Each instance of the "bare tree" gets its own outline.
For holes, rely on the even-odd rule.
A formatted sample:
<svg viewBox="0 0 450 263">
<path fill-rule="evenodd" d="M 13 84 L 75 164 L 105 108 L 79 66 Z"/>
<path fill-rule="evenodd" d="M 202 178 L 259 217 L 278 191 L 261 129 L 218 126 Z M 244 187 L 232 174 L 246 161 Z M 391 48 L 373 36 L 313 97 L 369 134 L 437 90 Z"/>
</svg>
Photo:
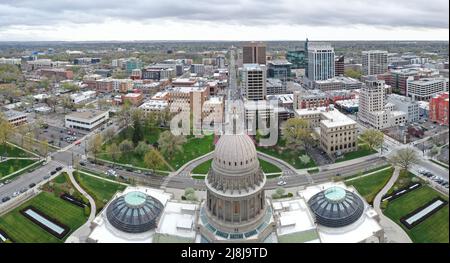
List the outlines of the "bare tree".
<svg viewBox="0 0 450 263">
<path fill-rule="evenodd" d="M 397 150 L 397 151 L 394 156 L 391 157 L 389 161 L 394 165 L 401 167 L 405 171 L 409 169 L 411 165 L 416 164 L 419 162 L 419 158 L 417 154 L 414 149 L 410 148 L 405 148 L 403 149 Z"/>
</svg>

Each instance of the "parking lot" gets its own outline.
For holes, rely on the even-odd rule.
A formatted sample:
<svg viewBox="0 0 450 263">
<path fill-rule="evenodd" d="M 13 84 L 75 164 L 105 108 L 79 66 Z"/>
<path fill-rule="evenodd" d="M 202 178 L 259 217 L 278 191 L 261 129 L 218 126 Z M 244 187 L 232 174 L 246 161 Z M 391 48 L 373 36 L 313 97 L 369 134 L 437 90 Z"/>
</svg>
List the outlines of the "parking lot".
<svg viewBox="0 0 450 263">
<path fill-rule="evenodd" d="M 432 136 L 445 130 L 448 130 L 448 127 L 434 123 L 426 119 L 421 118 L 418 122 L 411 123 L 411 125 L 414 125 L 416 127 L 421 127 L 424 131 L 424 136 L 419 138 L 412 135 L 408 136 L 406 141 L 407 143 L 414 142 L 425 137 L 427 137 Z M 403 139 L 402 134 L 406 134 L 409 124 L 403 127 L 404 128 L 398 126 L 389 128 L 382 131 L 384 132 L 384 133 L 393 138 L 403 143 L 404 137 Z"/>
<path fill-rule="evenodd" d="M 70 129 L 64 127 L 62 128 L 49 125 L 46 129 L 45 127 L 40 128 L 40 132 L 37 140 L 47 140 L 50 144 L 61 148 L 65 147 L 70 144 L 87 134 L 86 131 L 81 131 Z"/>
</svg>

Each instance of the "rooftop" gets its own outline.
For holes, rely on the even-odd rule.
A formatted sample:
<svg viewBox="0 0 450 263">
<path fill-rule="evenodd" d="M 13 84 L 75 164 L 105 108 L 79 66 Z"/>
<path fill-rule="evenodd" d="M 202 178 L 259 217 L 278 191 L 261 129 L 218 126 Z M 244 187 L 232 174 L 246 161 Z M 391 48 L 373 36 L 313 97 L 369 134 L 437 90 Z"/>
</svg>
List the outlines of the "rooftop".
<svg viewBox="0 0 450 263">
<path fill-rule="evenodd" d="M 67 115 L 66 116 L 66 117 L 84 119 L 91 119 L 96 117 L 107 112 L 107 111 L 94 110 L 92 109 L 90 110 L 82 111 L 78 112 L 74 112 Z"/>
</svg>

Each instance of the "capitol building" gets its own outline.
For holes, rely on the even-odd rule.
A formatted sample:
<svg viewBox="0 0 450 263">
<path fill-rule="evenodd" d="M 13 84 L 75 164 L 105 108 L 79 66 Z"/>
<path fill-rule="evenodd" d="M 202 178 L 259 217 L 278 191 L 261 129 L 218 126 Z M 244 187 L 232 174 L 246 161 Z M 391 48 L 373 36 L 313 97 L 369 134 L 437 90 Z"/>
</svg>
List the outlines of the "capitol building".
<svg viewBox="0 0 450 263">
<path fill-rule="evenodd" d="M 307 186 L 296 193 L 293 197 L 274 200 L 266 195 L 266 178 L 260 167 L 255 146 L 251 138 L 246 134 L 233 133 L 221 135 L 216 145 L 210 170 L 205 180 L 206 188 L 206 197 L 199 202 L 176 200 L 173 195 L 162 190 L 145 187 L 129 187 L 115 196 L 91 224 L 91 232 L 86 242 L 131 242 L 160 243 L 175 242 L 179 243 L 248 242 L 283 243 L 337 243 L 384 242 L 384 232 L 379 223 L 379 217 L 375 210 L 360 196 L 354 188 L 341 182 L 331 182 L 323 184 Z"/>
</svg>

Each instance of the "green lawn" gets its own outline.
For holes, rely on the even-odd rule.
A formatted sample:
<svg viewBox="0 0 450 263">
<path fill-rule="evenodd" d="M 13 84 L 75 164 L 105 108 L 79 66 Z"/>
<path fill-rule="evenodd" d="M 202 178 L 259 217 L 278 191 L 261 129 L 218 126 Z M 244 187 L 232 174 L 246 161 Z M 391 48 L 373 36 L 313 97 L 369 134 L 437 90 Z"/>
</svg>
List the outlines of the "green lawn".
<svg viewBox="0 0 450 263">
<path fill-rule="evenodd" d="M 369 148 L 368 147 L 363 145 L 364 146 L 359 146 L 357 151 L 349 152 L 350 153 L 345 153 L 342 158 L 336 159 L 336 163 L 350 160 L 366 156 L 376 153 L 377 153 L 377 151 Z"/>
<path fill-rule="evenodd" d="M 270 163 L 263 160 L 259 159 L 260 165 L 264 173 L 281 173 L 281 170 L 276 166 Z M 192 172 L 194 174 L 207 174 L 209 170 L 210 166 L 211 168 L 212 159 L 202 163 L 193 169 Z"/>
<path fill-rule="evenodd" d="M 281 173 L 281 169 L 279 167 L 261 159 L 259 159 L 260 165 L 264 173 Z"/>
<path fill-rule="evenodd" d="M 367 201 L 367 202 L 371 204 L 376 195 L 386 184 L 389 180 L 392 175 L 394 169 L 392 168 L 382 171 L 360 178 L 349 181 L 345 181 L 345 184 L 354 186 L 357 190 L 359 194 L 363 196 Z"/>
<path fill-rule="evenodd" d="M 421 243 L 449 243 L 449 211 L 448 204 L 423 222 L 417 225 L 410 230 L 409 230 L 400 222 L 400 218 L 431 201 L 434 198 L 439 196 L 446 200 L 449 198 L 442 195 L 428 186 L 422 186 L 420 188 L 410 192 L 388 203 L 387 207 L 384 211 L 384 214 L 393 220 L 405 230 L 414 242 Z"/>
<path fill-rule="evenodd" d="M 12 160 L 7 160 L 3 162 L 0 162 L 0 179 L 10 174 L 36 162 L 36 160 L 20 159 L 10 159 Z"/>
<path fill-rule="evenodd" d="M 120 184 L 107 181 L 90 176 L 83 173 L 74 172 L 74 176 L 76 180 L 79 184 L 95 201 L 97 208 L 97 213 L 101 211 L 105 205 L 113 196 L 117 191 L 123 191 L 125 188 L 125 186 Z"/>
<path fill-rule="evenodd" d="M 51 184 L 44 185 L 44 191 L 15 209 L 0 217 L 0 228 L 8 234 L 14 241 L 24 243 L 57 243 L 62 242 L 74 231 L 86 222 L 89 215 L 89 209 L 86 210 L 70 203 L 60 198 L 59 195 L 61 192 L 73 187 L 63 173 L 55 179 Z M 64 238 L 64 240 L 60 240 L 49 233 L 22 215 L 19 211 L 29 205 L 33 206 L 49 216 L 70 227 L 70 232 Z M 74 190 L 74 197 L 80 194 Z"/>
<path fill-rule="evenodd" d="M 257 147 L 257 151 L 264 153 L 285 161 L 293 166 L 298 169 L 308 168 L 315 167 L 316 165 L 313 159 L 311 157 L 310 160 L 306 165 L 301 162 L 299 158 L 301 155 L 305 154 L 305 151 L 300 151 L 299 153 L 295 152 L 290 149 L 286 148 L 284 141 L 285 140 L 279 139 L 277 145 L 268 147 L 263 147 L 259 146 Z"/>
<path fill-rule="evenodd" d="M 4 156 L 5 150 L 5 146 L 6 148 L 7 157 L 28 157 L 32 156 L 28 153 L 16 147 L 6 144 L 6 146 L 4 145 L 0 145 L 0 155 L 3 156 Z"/>
<path fill-rule="evenodd" d="M 214 150 L 214 145 L 213 143 L 214 139 L 214 135 L 209 135 L 202 138 L 198 138 L 192 137 L 187 139 L 186 143 L 183 146 L 183 151 L 178 153 L 174 155 L 172 159 L 169 159 L 166 155 L 165 158 L 170 164 L 173 168 L 177 169 L 186 163 L 196 158 L 206 154 Z"/>
<path fill-rule="evenodd" d="M 392 193 L 394 191 L 405 187 L 412 183 L 413 181 L 417 181 L 418 182 L 423 180 L 421 179 L 410 172 L 408 171 L 409 172 L 400 171 L 399 177 L 392 187 L 387 193 L 388 194 Z"/>
<path fill-rule="evenodd" d="M 176 170 L 186 163 L 194 159 L 214 150 L 213 140 L 214 140 L 213 134 L 202 138 L 196 138 L 193 136 L 188 136 L 186 142 L 183 146 L 183 151 L 176 154 L 170 159 L 166 156 L 163 156 L 169 164 Z M 111 157 L 106 152 L 107 146 L 114 142 L 118 145 L 127 138 L 132 138 L 132 128 L 128 128 L 123 130 L 120 134 L 107 143 L 102 148 L 102 153 L 98 157 L 109 161 L 113 161 Z M 133 152 L 122 154 L 122 155 L 116 162 L 123 164 L 130 164 L 136 167 L 146 167 L 142 156 L 138 156 Z M 144 132 L 144 138 L 147 143 L 150 144 L 157 142 L 159 135 L 164 130 L 162 129 L 156 128 L 149 131 Z M 169 167 L 165 164 L 157 170 L 170 171 Z"/>
</svg>

